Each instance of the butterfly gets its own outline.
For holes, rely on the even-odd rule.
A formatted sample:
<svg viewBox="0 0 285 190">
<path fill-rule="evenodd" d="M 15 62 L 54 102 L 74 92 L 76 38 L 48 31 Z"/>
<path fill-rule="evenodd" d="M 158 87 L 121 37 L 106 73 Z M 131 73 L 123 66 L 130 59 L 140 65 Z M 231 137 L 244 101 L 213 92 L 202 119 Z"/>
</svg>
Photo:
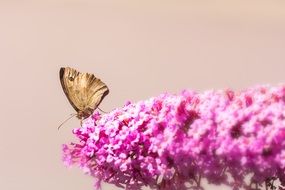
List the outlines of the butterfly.
<svg viewBox="0 0 285 190">
<path fill-rule="evenodd" d="M 87 73 L 82 73 L 73 68 L 65 67 L 61 67 L 59 73 L 60 81 L 64 92 L 67 98 L 72 106 L 77 112 L 76 116 L 81 120 L 88 118 L 93 112 L 97 108 L 104 98 L 109 92 L 108 86 L 93 74 Z"/>
</svg>

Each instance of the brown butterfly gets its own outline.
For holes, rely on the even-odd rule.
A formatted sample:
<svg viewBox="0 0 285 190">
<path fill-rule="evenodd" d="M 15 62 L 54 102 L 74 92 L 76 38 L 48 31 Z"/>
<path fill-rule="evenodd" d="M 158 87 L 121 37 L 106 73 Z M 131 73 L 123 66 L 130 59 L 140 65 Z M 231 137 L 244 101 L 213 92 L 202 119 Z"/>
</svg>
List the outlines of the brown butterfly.
<svg viewBox="0 0 285 190">
<path fill-rule="evenodd" d="M 86 118 L 90 116 L 93 112 L 99 105 L 104 98 L 109 92 L 107 85 L 97 78 L 92 74 L 86 73 L 82 73 L 72 68 L 67 67 L 65 68 L 61 68 L 59 74 L 62 87 L 65 94 L 70 103 L 77 112 L 76 116 L 81 120 Z"/>
</svg>

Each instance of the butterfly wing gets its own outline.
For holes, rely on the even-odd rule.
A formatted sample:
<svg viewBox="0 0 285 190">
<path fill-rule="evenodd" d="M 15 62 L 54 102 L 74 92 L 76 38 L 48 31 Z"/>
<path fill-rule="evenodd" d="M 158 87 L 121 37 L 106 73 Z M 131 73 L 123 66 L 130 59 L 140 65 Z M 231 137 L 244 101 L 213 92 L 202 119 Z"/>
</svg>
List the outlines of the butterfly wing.
<svg viewBox="0 0 285 190">
<path fill-rule="evenodd" d="M 60 68 L 60 79 L 63 90 L 67 97 L 70 103 L 73 107 L 78 113 L 80 118 L 81 113 L 84 118 L 88 117 L 99 105 L 103 99 L 109 92 L 109 90 L 105 83 L 103 83 L 100 79 L 96 78 L 93 74 L 85 73 L 81 73 L 71 68 Z"/>
<path fill-rule="evenodd" d="M 87 100 L 88 100 L 87 105 L 89 109 L 95 110 L 99 105 L 102 101 L 107 94 L 108 96 L 109 90 L 108 88 L 100 79 L 96 78 L 93 74 L 93 77 L 89 77 L 91 81 L 90 83 L 89 81 L 89 88 L 88 86 L 89 92 L 86 94 L 88 95 Z"/>
</svg>

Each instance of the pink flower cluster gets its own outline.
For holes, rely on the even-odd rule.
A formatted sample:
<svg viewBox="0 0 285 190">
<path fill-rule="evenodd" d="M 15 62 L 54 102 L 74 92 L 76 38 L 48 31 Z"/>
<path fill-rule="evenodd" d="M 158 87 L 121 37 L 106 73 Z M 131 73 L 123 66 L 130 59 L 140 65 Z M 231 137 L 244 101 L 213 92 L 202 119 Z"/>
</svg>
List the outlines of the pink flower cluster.
<svg viewBox="0 0 285 190">
<path fill-rule="evenodd" d="M 96 180 L 95 188 L 100 189 L 101 181 L 113 184 L 124 189 L 133 190 L 141 189 L 144 185 L 153 189 L 170 190 L 203 189 L 200 179 L 205 179 L 210 183 L 218 185 L 229 185 L 233 190 L 242 189 L 257 189 L 262 185 L 269 189 L 274 189 L 274 182 L 277 178 L 280 183 L 278 188 L 282 189 L 285 184 L 285 85 L 273 86 L 259 86 L 236 92 L 231 90 L 207 91 L 201 93 L 190 91 L 184 91 L 177 95 L 163 94 L 153 98 L 135 103 L 127 103 L 124 107 L 116 109 L 103 115 L 96 111 L 92 116 L 84 121 L 81 127 L 72 131 L 80 141 L 63 146 L 63 160 L 68 165 L 77 164 Z"/>
</svg>

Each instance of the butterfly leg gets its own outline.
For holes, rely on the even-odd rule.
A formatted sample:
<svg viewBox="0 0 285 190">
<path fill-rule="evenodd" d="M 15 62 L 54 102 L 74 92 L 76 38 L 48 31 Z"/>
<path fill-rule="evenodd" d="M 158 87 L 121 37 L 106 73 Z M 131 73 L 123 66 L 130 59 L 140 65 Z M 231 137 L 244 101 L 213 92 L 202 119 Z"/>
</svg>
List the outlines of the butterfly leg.
<svg viewBox="0 0 285 190">
<path fill-rule="evenodd" d="M 97 107 L 101 112 L 106 113 L 108 113 L 104 111 L 98 107 Z"/>
</svg>

